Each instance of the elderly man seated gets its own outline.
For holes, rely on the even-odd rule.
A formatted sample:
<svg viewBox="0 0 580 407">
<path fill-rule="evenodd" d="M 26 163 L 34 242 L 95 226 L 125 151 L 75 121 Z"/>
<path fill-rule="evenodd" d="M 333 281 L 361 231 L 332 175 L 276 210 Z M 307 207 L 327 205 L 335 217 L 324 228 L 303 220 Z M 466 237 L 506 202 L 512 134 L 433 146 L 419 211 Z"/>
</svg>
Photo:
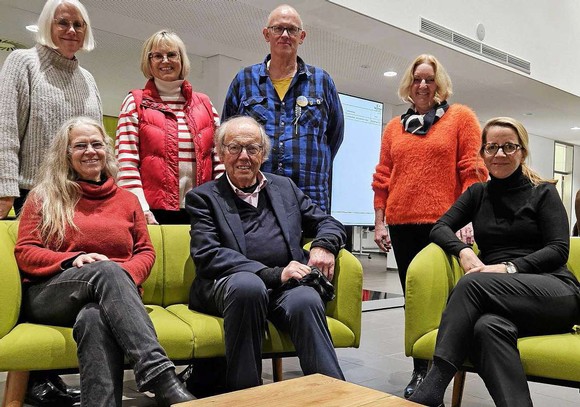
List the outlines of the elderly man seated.
<svg viewBox="0 0 580 407">
<path fill-rule="evenodd" d="M 345 230 L 341 223 L 325 213 L 300 191 L 290 178 L 260 172 L 260 166 L 269 157 L 270 141 L 262 126 L 251 117 L 235 117 L 226 122 L 217 130 L 215 144 L 221 161 L 225 164 L 226 172 L 220 179 L 206 183 L 190 191 L 186 198 L 186 208 L 191 218 L 191 253 L 196 266 L 197 275 L 191 288 L 189 308 L 224 317 L 227 373 L 225 382 L 229 391 L 260 385 L 262 365 L 261 350 L 267 319 L 290 334 L 304 374 L 320 373 L 344 380 L 331 339 L 325 316 L 325 306 L 319 294 L 311 286 L 284 284 L 293 279 L 299 280 L 311 272 L 311 265 L 316 267 L 332 281 L 336 255 L 345 242 Z M 303 237 L 314 237 L 310 254 L 301 248 Z"/>
</svg>

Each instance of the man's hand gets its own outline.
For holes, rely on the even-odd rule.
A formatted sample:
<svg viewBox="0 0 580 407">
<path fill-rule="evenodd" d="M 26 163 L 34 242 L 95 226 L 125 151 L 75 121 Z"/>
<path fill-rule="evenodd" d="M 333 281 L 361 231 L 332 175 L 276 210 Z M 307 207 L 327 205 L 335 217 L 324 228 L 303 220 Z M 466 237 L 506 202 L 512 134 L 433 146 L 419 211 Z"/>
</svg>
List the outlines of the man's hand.
<svg viewBox="0 0 580 407">
<path fill-rule="evenodd" d="M 308 266 L 315 266 L 327 277 L 329 281 L 332 281 L 334 275 L 335 257 L 331 252 L 324 248 L 320 247 L 315 247 L 310 250 L 310 255 L 309 259 Z"/>
<path fill-rule="evenodd" d="M 90 253 L 86 254 L 83 254 L 77 257 L 73 262 L 72 265 L 78 268 L 82 267 L 84 264 L 88 263 L 92 263 L 97 261 L 101 261 L 108 260 L 108 257 L 104 255 L 97 253 Z"/>
<path fill-rule="evenodd" d="M 293 260 L 283 269 L 281 276 L 281 280 L 282 284 L 286 283 L 289 279 L 293 278 L 299 281 L 303 277 L 311 272 L 311 270 L 309 266 L 303 264 Z"/>
<path fill-rule="evenodd" d="M 14 197 L 1 197 L 0 200 L 0 219 L 6 219 L 14 203 L 15 199 Z"/>
</svg>

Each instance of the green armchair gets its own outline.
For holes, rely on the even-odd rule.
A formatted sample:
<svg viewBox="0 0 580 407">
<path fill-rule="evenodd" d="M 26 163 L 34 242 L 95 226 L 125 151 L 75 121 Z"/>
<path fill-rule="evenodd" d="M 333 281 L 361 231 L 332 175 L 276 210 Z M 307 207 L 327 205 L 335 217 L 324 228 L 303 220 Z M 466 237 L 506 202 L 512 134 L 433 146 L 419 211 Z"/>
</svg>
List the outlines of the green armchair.
<svg viewBox="0 0 580 407">
<path fill-rule="evenodd" d="M 150 276 L 143 286 L 143 300 L 155 327 L 160 342 L 171 359 L 178 364 L 185 364 L 196 358 L 205 358 L 225 355 L 223 322 L 221 318 L 189 310 L 187 306 L 190 285 L 195 275 L 195 267 L 190 256 L 188 225 L 149 226 L 150 235 L 157 254 L 157 258 Z M 19 315 L 22 291 L 19 272 L 14 256 L 14 252 L 18 223 L 14 221 L 0 221 L 0 331 L 0 371 L 8 371 L 3 406 L 21 407 L 28 378 L 28 372 L 32 370 L 71 369 L 79 368 L 71 328 L 35 324 L 19 321 Z M 343 250 L 338 255 L 334 280 L 336 299 L 327 304 L 327 320 L 335 348 L 358 347 L 360 342 L 362 297 L 362 265 L 350 252 Z M 281 357 L 293 355 L 294 349 L 289 337 L 269 323 L 265 335 L 263 354 L 265 358 L 272 358 L 274 366 L 274 380 L 281 380 Z"/>
<path fill-rule="evenodd" d="M 463 274 L 457 258 L 447 254 L 437 244 L 431 243 L 416 256 L 409 267 L 407 277 L 405 320 L 405 355 L 428 360 L 432 360 L 438 328 L 449 294 Z M 518 339 L 518 348 L 528 380 L 571 387 L 580 388 L 580 336 L 572 331 L 566 334 L 525 337 Z M 466 371 L 474 371 L 467 361 L 463 370 L 459 371 L 455 377 L 452 400 L 452 407 L 460 407 L 463 391 Z M 580 238 L 572 237 L 570 245 L 570 253 L 567 266 L 580 279 Z"/>
</svg>

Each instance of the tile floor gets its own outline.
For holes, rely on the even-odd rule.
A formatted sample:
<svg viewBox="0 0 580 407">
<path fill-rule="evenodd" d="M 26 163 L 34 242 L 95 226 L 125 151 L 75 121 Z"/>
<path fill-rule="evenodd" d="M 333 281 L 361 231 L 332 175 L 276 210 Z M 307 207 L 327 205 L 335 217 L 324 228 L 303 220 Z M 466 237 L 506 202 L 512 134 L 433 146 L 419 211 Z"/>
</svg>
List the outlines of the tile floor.
<svg viewBox="0 0 580 407">
<path fill-rule="evenodd" d="M 403 335 L 404 327 L 404 310 L 400 307 L 396 308 L 368 311 L 363 312 L 362 338 L 360 349 L 338 349 L 337 353 L 347 380 L 368 387 L 400 396 L 404 387 L 409 380 L 412 368 L 412 361 L 404 355 Z M 383 256 L 373 253 L 370 260 L 367 256 L 359 256 L 365 270 L 364 288 L 377 291 L 384 291 L 396 298 L 401 291 L 396 270 L 386 270 L 386 262 Z M 580 405 L 580 395 L 577 389 L 534 383 L 529 384 L 535 407 L 570 407 Z M 494 405 L 482 381 L 474 374 L 468 374 L 463 401 L 463 407 L 490 407 Z M 137 392 L 132 373 L 128 370 L 125 375 L 124 407 L 139 407 L 156 406 L 151 394 L 142 394 Z M 286 379 L 303 375 L 296 358 L 286 358 L 284 362 L 284 375 Z M 268 383 L 272 381 L 272 370 L 269 361 L 264 360 L 263 382 Z M 69 384 L 78 384 L 78 375 L 68 375 L 63 377 Z M 3 397 L 5 373 L 0 373 L 0 398 Z M 450 386 L 445 399 L 446 404 L 450 405 Z"/>
</svg>

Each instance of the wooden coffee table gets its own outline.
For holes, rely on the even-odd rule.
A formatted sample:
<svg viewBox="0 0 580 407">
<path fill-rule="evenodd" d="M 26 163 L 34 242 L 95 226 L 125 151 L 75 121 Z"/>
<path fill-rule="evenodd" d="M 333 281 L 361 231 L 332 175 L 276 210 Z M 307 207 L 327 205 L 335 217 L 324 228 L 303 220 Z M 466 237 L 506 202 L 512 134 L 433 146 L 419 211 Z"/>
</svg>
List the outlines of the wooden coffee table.
<svg viewBox="0 0 580 407">
<path fill-rule="evenodd" d="M 309 406 L 341 406 L 386 406 L 390 407 L 401 406 L 411 407 L 420 405 L 401 398 L 369 388 L 335 379 L 319 374 L 315 374 L 307 376 L 273 383 L 252 388 L 174 405 L 182 407 L 217 406 L 253 407 L 262 406 L 282 407 Z"/>
</svg>

